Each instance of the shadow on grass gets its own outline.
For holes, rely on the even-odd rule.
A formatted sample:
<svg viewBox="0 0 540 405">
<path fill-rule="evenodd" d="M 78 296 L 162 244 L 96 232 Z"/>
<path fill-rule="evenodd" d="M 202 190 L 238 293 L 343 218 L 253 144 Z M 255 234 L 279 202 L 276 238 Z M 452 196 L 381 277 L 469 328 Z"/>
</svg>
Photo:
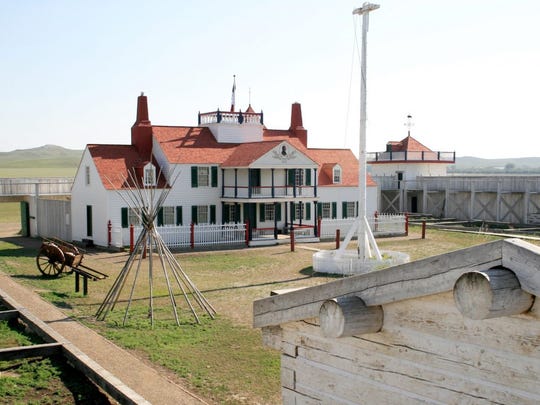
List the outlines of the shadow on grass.
<svg viewBox="0 0 540 405">
<path fill-rule="evenodd" d="M 16 236 L 8 237 L 0 238 L 0 242 L 5 242 L 17 246 L 17 248 L 11 248 L 0 250 L 0 257 L 36 257 L 40 246 L 41 246 L 41 241 L 42 240 L 38 239 Z"/>
<path fill-rule="evenodd" d="M 300 270 L 300 274 L 303 274 L 310 277 L 314 277 L 335 278 L 342 278 L 345 276 L 340 274 L 324 273 L 316 272 L 314 271 L 312 266 Z"/>
</svg>

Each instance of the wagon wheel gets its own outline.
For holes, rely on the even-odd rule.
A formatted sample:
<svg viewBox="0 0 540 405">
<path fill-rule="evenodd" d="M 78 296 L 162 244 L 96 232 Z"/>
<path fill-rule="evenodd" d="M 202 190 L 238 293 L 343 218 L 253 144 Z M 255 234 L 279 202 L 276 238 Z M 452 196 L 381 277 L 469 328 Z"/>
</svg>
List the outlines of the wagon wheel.
<svg viewBox="0 0 540 405">
<path fill-rule="evenodd" d="M 42 246 L 39 251 L 36 260 L 37 266 L 41 273 L 46 276 L 58 276 L 62 272 L 64 263 L 64 255 L 60 248 L 53 244 L 48 244 Z"/>
</svg>

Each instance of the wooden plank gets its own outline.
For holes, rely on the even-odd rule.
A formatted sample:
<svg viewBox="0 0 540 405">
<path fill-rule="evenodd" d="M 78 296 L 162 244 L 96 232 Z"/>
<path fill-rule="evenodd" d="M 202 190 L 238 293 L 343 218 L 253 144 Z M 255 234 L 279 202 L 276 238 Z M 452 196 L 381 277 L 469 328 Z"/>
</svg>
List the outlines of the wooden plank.
<svg viewBox="0 0 540 405">
<path fill-rule="evenodd" d="M 358 337 L 338 339 L 330 339 L 322 337 L 318 328 L 301 323 L 288 324 L 284 331 L 284 339 L 302 340 L 303 344 L 299 349 L 298 360 L 304 358 L 314 363 L 320 364 L 321 368 L 331 369 L 333 374 L 340 375 L 344 373 L 370 380 L 382 390 L 387 390 L 386 386 L 424 396 L 447 403 L 464 403 L 460 399 L 470 403 L 489 401 L 500 403 L 538 403 L 540 399 L 540 391 L 537 383 L 540 362 L 536 359 L 506 351 L 494 350 L 477 343 L 472 344 L 467 341 L 431 336 L 427 333 L 401 328 L 395 332 L 384 332 Z M 301 368 L 296 368 L 299 390 L 307 377 L 301 374 Z M 301 329 L 288 330 L 291 325 L 301 325 Z M 477 331 L 471 331 L 475 336 Z M 481 342 L 480 335 L 477 342 Z"/>
<path fill-rule="evenodd" d="M 28 346 L 23 346 L 0 349 L 0 361 L 6 361 L 24 358 L 35 357 L 48 357 L 59 353 L 62 346 L 60 343 L 48 343 L 46 344 L 40 344 Z"/>
<path fill-rule="evenodd" d="M 287 322 L 295 321 L 318 316 L 320 308 L 324 301 L 347 295 L 355 295 L 362 299 L 368 306 L 375 305 L 381 305 L 393 302 L 452 290 L 456 279 L 466 272 L 478 270 L 485 270 L 501 264 L 503 240 L 489 243 L 392 267 L 382 270 L 341 279 L 321 285 L 281 295 L 271 296 L 254 302 L 253 307 L 254 319 L 253 323 L 254 327 L 277 325 Z"/>
<path fill-rule="evenodd" d="M 17 310 L 7 310 L 3 311 L 0 311 L 0 320 L 7 320 L 20 317 L 19 316 L 19 311 Z"/>
<path fill-rule="evenodd" d="M 540 296 L 540 247 L 518 239 L 508 239 L 504 241 L 502 249 L 502 265 L 511 270 L 516 274 L 523 290 L 536 296 Z"/>
</svg>

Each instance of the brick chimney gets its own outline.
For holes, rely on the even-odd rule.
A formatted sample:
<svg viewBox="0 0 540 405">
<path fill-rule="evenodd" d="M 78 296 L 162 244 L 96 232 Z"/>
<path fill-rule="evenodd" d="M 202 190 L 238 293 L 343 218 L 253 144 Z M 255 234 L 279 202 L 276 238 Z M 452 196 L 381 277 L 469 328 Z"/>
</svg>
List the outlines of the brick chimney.
<svg viewBox="0 0 540 405">
<path fill-rule="evenodd" d="M 137 113 L 136 120 L 131 129 L 131 144 L 136 147 L 136 148 L 143 159 L 147 160 L 151 160 L 152 146 L 152 127 L 149 119 L 147 98 L 142 91 L 137 100 Z"/>
<path fill-rule="evenodd" d="M 307 130 L 303 128 L 301 107 L 300 103 L 296 102 L 292 104 L 291 113 L 291 122 L 289 130 L 293 132 L 300 140 L 305 147 L 307 147 Z"/>
</svg>

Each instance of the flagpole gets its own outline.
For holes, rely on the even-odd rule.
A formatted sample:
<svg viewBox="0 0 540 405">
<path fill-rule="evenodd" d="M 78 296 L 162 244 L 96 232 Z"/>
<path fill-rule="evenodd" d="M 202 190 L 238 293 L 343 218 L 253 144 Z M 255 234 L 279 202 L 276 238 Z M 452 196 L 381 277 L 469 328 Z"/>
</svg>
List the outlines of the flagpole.
<svg viewBox="0 0 540 405">
<path fill-rule="evenodd" d="M 235 75 L 233 75 L 233 83 L 231 101 L 231 107 L 230 112 L 234 112 L 235 110 L 235 94 L 236 88 Z"/>
<path fill-rule="evenodd" d="M 369 227 L 367 227 L 367 208 L 366 197 L 367 191 L 366 170 L 367 166 L 366 151 L 366 69 L 367 43 L 367 34 L 369 23 L 369 12 L 379 9 L 379 5 L 366 2 L 359 8 L 353 10 L 353 15 L 362 15 L 362 34 L 361 57 L 360 103 L 360 131 L 359 154 L 359 198 L 358 217 L 359 221 L 358 230 L 358 253 L 360 258 L 365 260 L 370 256 L 369 251 L 369 242 L 368 237 Z"/>
</svg>

